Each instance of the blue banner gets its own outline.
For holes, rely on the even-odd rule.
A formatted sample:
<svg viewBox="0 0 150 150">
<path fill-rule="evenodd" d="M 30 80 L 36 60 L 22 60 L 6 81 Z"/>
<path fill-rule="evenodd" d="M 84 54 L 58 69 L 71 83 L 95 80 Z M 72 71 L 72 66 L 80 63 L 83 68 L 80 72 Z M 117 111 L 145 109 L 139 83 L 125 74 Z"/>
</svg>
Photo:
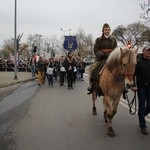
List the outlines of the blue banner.
<svg viewBox="0 0 150 150">
<path fill-rule="evenodd" d="M 65 36 L 64 44 L 63 45 L 64 49 L 66 49 L 68 51 L 72 51 L 76 49 L 77 49 L 77 45 L 76 36 Z"/>
</svg>

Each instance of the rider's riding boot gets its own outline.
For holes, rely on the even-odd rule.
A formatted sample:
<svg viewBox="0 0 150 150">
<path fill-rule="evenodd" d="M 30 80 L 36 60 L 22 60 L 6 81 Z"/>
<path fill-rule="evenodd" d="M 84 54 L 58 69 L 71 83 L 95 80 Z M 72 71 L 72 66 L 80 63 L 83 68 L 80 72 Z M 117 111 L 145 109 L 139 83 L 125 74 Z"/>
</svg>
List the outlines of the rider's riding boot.
<svg viewBox="0 0 150 150">
<path fill-rule="evenodd" d="M 94 87 L 93 89 L 92 85 L 91 83 L 87 89 L 89 92 L 86 94 L 90 95 L 94 90 Z"/>
<path fill-rule="evenodd" d="M 87 89 L 89 92 L 91 89 L 91 85 L 90 83 Z"/>
<path fill-rule="evenodd" d="M 87 89 L 89 92 L 87 94 L 91 92 L 91 79 L 89 79 L 89 85 Z"/>
</svg>

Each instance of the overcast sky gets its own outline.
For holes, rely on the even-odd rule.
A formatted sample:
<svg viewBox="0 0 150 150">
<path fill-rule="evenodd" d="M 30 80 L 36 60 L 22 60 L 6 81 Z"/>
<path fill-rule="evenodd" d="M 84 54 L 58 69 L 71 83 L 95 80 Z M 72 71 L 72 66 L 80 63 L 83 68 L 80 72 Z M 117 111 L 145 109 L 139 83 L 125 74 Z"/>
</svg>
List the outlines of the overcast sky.
<svg viewBox="0 0 150 150">
<path fill-rule="evenodd" d="M 103 24 L 107 22 L 111 27 L 113 31 L 117 26 L 122 25 L 126 25 L 135 22 L 139 21 L 140 18 L 139 15 L 141 11 L 139 4 L 140 3 L 147 0 L 17 0 L 17 34 L 23 34 L 22 40 L 26 40 L 27 35 L 32 34 L 41 34 L 47 37 L 56 34 L 58 38 L 64 33 L 59 29 L 61 28 L 65 31 L 71 29 L 70 35 L 76 33 L 79 27 L 83 29 L 86 34 L 92 34 L 94 39 L 100 35 L 101 35 L 101 31 Z M 0 44 L 2 44 L 5 39 L 9 39 L 14 37 L 14 4 L 15 0 L 0 0 Z"/>
</svg>

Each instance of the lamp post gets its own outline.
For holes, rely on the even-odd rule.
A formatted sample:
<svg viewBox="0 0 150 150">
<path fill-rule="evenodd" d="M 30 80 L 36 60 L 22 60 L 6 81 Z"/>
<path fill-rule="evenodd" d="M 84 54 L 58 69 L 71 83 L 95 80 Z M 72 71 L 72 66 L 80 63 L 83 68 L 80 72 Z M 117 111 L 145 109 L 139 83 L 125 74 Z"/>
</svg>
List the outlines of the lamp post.
<svg viewBox="0 0 150 150">
<path fill-rule="evenodd" d="M 17 76 L 17 0 L 15 0 L 15 5 L 14 18 L 14 48 L 15 52 L 14 63 L 14 79 L 18 79 Z"/>
<path fill-rule="evenodd" d="M 65 30 L 63 30 L 62 28 L 59 30 L 63 31 L 64 36 L 65 34 L 65 32 L 67 32 L 71 31 L 71 29 Z"/>
</svg>

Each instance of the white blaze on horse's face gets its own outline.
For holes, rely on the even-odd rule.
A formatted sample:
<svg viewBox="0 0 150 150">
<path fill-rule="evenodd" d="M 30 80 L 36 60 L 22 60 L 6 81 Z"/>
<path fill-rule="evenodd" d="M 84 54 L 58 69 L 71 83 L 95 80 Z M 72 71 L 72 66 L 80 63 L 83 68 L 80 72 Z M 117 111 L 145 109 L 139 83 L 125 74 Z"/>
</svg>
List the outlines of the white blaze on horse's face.
<svg viewBox="0 0 150 150">
<path fill-rule="evenodd" d="M 132 87 L 134 83 L 133 80 L 134 76 L 135 66 L 134 65 L 132 66 L 128 67 L 130 68 L 125 69 L 124 76 L 125 88 L 131 88 Z"/>
<path fill-rule="evenodd" d="M 125 87 L 126 88 L 130 88 L 132 87 L 134 82 L 133 81 L 135 69 L 136 63 L 136 51 L 132 49 L 126 48 L 124 49 L 126 50 L 121 50 L 122 60 L 121 59 L 122 67 L 122 72 L 124 77 Z"/>
</svg>

